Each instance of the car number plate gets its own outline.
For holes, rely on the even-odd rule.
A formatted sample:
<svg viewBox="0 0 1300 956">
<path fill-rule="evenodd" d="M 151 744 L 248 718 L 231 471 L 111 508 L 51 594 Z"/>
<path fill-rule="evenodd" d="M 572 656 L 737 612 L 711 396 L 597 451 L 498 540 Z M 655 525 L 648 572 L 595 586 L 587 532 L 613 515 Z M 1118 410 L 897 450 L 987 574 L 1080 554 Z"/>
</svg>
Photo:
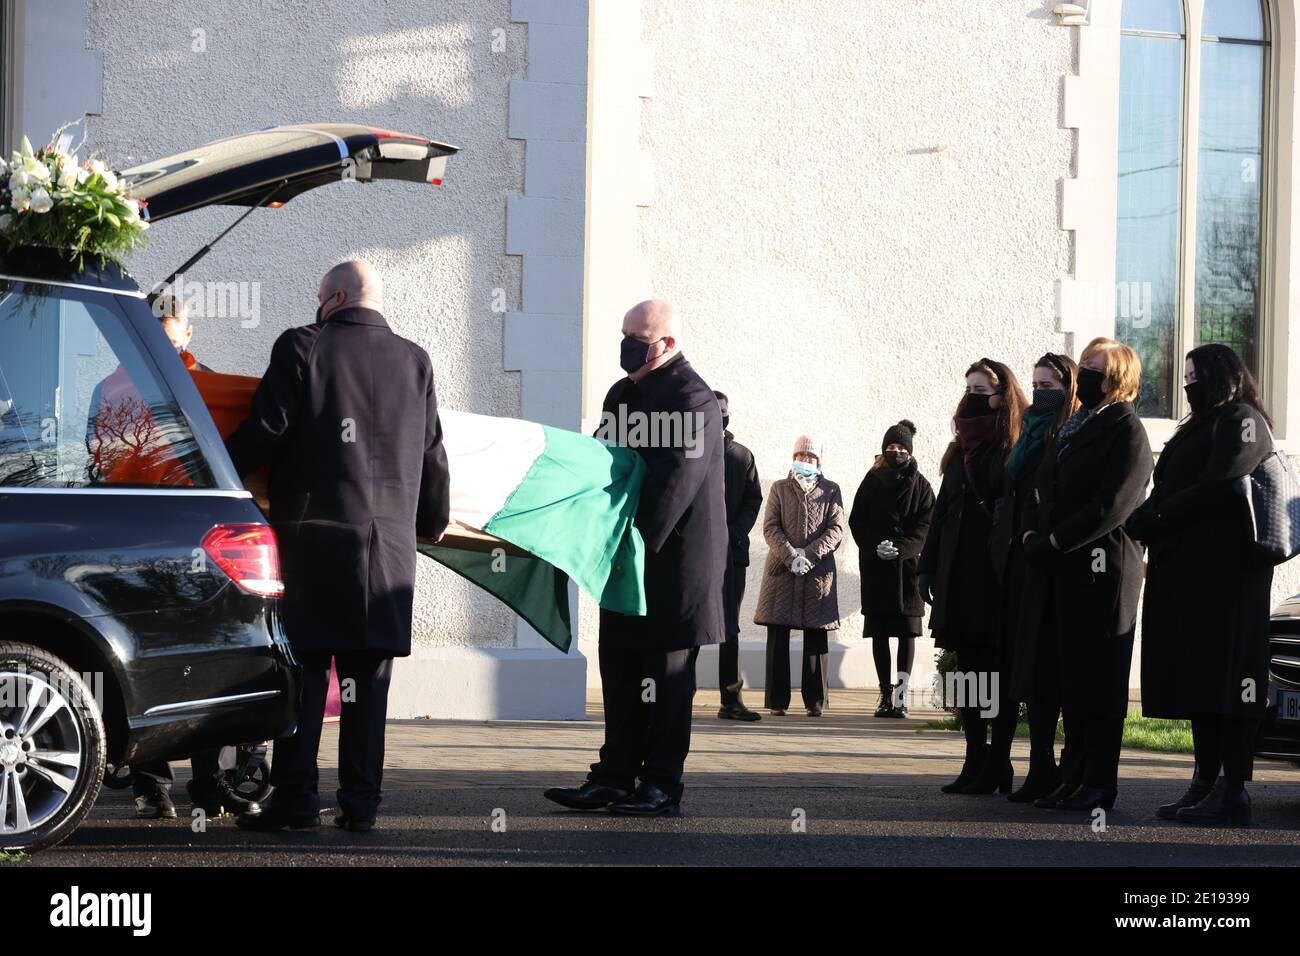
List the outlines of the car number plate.
<svg viewBox="0 0 1300 956">
<path fill-rule="evenodd" d="M 1294 721 L 1300 721 L 1300 692 L 1295 691 L 1279 690 L 1276 697 L 1277 718 L 1281 720 Z"/>
</svg>

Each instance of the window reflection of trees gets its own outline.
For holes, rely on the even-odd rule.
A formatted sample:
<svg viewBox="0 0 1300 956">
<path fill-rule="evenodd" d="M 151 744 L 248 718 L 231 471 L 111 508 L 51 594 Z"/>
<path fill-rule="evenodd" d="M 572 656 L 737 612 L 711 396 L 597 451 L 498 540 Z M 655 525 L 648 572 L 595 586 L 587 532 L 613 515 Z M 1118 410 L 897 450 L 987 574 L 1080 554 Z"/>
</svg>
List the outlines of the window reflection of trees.
<svg viewBox="0 0 1300 956">
<path fill-rule="evenodd" d="M 1169 418 L 1181 406 L 1181 353 L 1203 342 L 1220 341 L 1234 347 L 1256 374 L 1260 373 L 1262 186 L 1264 179 L 1264 113 L 1268 55 L 1264 10 L 1259 0 L 1205 0 L 1190 9 L 1200 9 L 1199 75 L 1184 82 L 1186 25 L 1183 0 L 1127 0 L 1123 7 L 1116 279 L 1151 286 L 1151 320 L 1137 323 L 1116 301 L 1115 336 L 1132 345 L 1143 359 L 1143 380 L 1138 404 L 1141 414 Z M 1196 142 L 1186 145 L 1182 119 L 1186 89 L 1198 89 Z M 1197 150 L 1195 182 L 1185 182 L 1184 148 Z M 1184 286 L 1182 242 L 1191 241 L 1191 289 Z M 1181 201 L 1186 187 L 1188 202 L 1195 202 L 1195 219 L 1189 219 Z"/>
<path fill-rule="evenodd" d="M 75 487 L 105 485 L 128 487 L 211 487 L 212 476 L 184 415 L 154 375 L 153 368 L 131 338 L 120 315 L 110 303 L 94 301 L 95 296 L 65 296 L 54 286 L 0 282 L 0 419 L 0 487 Z"/>
</svg>

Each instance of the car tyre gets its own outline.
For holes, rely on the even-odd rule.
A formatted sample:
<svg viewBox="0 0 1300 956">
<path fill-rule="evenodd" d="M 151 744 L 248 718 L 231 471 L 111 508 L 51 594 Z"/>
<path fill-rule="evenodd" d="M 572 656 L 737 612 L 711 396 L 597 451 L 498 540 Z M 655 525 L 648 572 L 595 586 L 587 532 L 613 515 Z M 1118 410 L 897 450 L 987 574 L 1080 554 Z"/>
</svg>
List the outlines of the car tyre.
<svg viewBox="0 0 1300 956">
<path fill-rule="evenodd" d="M 38 647 L 18 642 L 0 642 L 0 849 L 30 853 L 56 846 L 76 830 L 95 802 L 105 779 L 106 735 L 100 707 L 80 675 L 62 659 Z"/>
</svg>

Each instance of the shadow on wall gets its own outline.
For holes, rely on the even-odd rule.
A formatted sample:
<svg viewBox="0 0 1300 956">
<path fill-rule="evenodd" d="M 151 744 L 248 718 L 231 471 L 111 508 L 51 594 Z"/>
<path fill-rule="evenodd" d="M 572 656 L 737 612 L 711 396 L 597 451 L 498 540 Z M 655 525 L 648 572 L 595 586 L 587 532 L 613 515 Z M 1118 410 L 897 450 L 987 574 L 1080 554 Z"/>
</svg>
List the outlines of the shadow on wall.
<svg viewBox="0 0 1300 956">
<path fill-rule="evenodd" d="M 359 255 L 372 261 L 385 280 L 387 315 L 395 331 L 422 345 L 432 356 L 442 405 L 497 415 L 519 414 L 519 376 L 502 368 L 503 308 L 519 308 L 520 260 L 505 254 L 506 195 L 523 189 L 523 143 L 507 138 L 509 83 L 525 74 L 527 26 L 510 22 L 511 0 L 435 5 L 417 0 L 392 0 L 359 16 L 356 4 L 317 3 L 306 17 L 294 4 L 240 0 L 178 19 L 175 10 L 139 0 L 91 8 L 87 44 L 104 52 L 104 108 L 87 120 L 88 148 L 122 167 L 270 125 L 319 121 L 354 122 L 434 137 L 460 146 L 441 188 L 414 183 L 330 184 L 296 197 L 282 208 L 257 211 L 183 277 L 199 289 L 238 281 L 258 290 L 256 316 L 194 310 L 194 351 L 205 364 L 222 371 L 261 375 L 280 332 L 313 320 L 318 279 L 333 263 Z M 515 615 L 491 598 L 425 560 L 417 586 L 416 642 L 513 645 Z M 216 206 L 162 222 L 151 233 L 151 247 L 135 258 L 131 269 L 144 288 L 160 280 L 235 219 L 241 209 Z M 279 21 L 293 27 L 268 35 L 265 24 Z"/>
<path fill-rule="evenodd" d="M 258 321 L 238 323 L 229 315 L 197 315 L 195 345 L 215 368 L 242 373 L 261 373 L 275 337 L 286 328 L 313 320 L 317 279 L 335 262 L 360 254 L 371 257 L 385 278 L 387 310 L 396 330 L 418 342 L 433 355 L 445 403 L 486 413 L 517 413 L 517 378 L 501 367 L 501 313 L 494 310 L 494 290 L 502 289 L 507 307 L 516 307 L 519 296 L 519 261 L 504 254 L 505 194 L 522 188 L 523 143 L 506 139 L 509 81 L 523 74 L 526 26 L 509 22 L 509 0 L 472 5 L 479 19 L 465 19 L 466 10 L 409 2 L 389 3 L 377 17 L 360 18 L 340 5 L 322 5 L 319 13 L 276 39 L 276 57 L 269 60 L 263 18 L 238 16 L 240 6 L 255 13 L 257 4 L 241 3 L 206 29 L 205 48 L 194 53 L 188 31 L 177 36 L 173 17 L 139 2 L 127 28 L 98 21 L 93 27 L 106 51 L 105 114 L 89 120 L 90 145 L 120 166 L 172 153 L 231 134 L 283 123 L 322 121 L 355 122 L 440 138 L 463 147 L 450 164 L 445 188 L 395 182 L 329 185 L 304 194 L 280 209 L 258 211 L 185 276 L 195 282 L 253 281 L 261 287 Z M 152 235 L 153 247 L 135 259 L 132 270 L 143 283 L 159 280 L 238 215 L 235 207 L 216 207 L 160 223 Z M 493 30 L 505 30 L 504 51 L 492 53 Z"/>
</svg>

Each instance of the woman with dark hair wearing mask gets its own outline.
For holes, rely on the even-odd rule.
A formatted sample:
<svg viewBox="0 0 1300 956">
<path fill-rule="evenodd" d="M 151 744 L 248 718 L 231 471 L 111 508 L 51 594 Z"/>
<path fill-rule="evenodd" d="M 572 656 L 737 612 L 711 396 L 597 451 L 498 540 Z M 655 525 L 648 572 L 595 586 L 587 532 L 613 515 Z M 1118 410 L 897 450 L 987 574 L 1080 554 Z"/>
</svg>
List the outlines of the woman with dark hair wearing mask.
<svg viewBox="0 0 1300 956">
<path fill-rule="evenodd" d="M 1114 806 L 1124 720 L 1128 710 L 1129 673 L 1143 571 L 1141 550 L 1123 526 L 1143 498 L 1152 469 L 1152 456 L 1146 433 L 1132 404 L 1139 391 L 1141 363 L 1133 348 L 1110 339 L 1097 337 L 1083 350 L 1075 390 L 1082 408 L 1062 426 L 1036 477 L 1035 502 L 1028 506 L 1023 544 L 1026 564 L 1040 571 L 1041 612 L 1025 624 L 1046 629 L 1056 637 L 1067 751 L 1079 755 L 1063 769 L 1061 786 L 1033 803 L 1039 808 L 1078 811 Z"/>
<path fill-rule="evenodd" d="M 1022 604 L 1033 605 L 1042 588 L 1036 571 L 1025 566 L 1022 538 L 1039 468 L 1061 427 L 1077 410 L 1076 386 L 1078 367 L 1071 357 L 1048 352 L 1037 361 L 1032 374 L 1032 403 L 1023 416 L 1021 435 L 1009 459 L 1004 491 L 997 508 L 992 545 L 993 561 L 1002 583 L 1002 610 L 999 651 L 1002 699 L 992 732 L 993 767 L 1005 775 L 1019 713 L 1019 701 L 1027 702 L 1030 733 L 1030 765 L 1024 784 L 1007 798 L 1014 802 L 1029 802 L 1052 792 L 1060 783 L 1055 757 L 1055 734 L 1060 711 L 1060 692 L 1055 641 L 1043 639 L 1043 627 L 1021 628 Z M 993 793 L 995 779 L 988 773 L 967 792 Z"/>
<path fill-rule="evenodd" d="M 863 613 L 865 620 L 864 635 L 871 640 L 880 693 L 876 717 L 907 718 L 907 684 L 913 666 L 915 637 L 921 634 L 924 609 L 917 582 L 917 569 L 934 508 L 934 495 L 928 480 L 921 474 L 912 453 L 916 426 L 905 419 L 890 427 L 882 438 L 881 451 L 856 492 L 848 524 L 858 548 Z M 892 680 L 889 638 L 898 638 L 897 684 Z"/>
<path fill-rule="evenodd" d="M 1195 776 L 1183 797 L 1156 810 L 1159 818 L 1202 824 L 1249 824 L 1252 805 L 1244 785 L 1252 776 L 1255 737 L 1266 705 L 1272 566 L 1251 556 L 1248 517 L 1235 481 L 1250 474 L 1274 450 L 1269 428 L 1256 383 L 1240 357 L 1228 346 L 1215 343 L 1197 347 L 1186 355 L 1184 381 L 1191 412 L 1165 446 L 1157 466 L 1151 496 L 1131 517 L 1128 529 L 1150 548 L 1143 618 L 1142 699 L 1145 716 L 1191 719 L 1196 760 Z"/>
<path fill-rule="evenodd" d="M 966 739 L 965 759 L 958 777 L 941 790 L 955 794 L 976 780 L 988 758 L 986 740 L 988 723 L 979 699 L 969 699 L 973 690 L 985 692 L 992 688 L 992 672 L 996 670 L 999 613 L 998 584 L 989 549 L 994 505 L 1002 490 L 1007 460 L 1018 438 L 1026 400 L 1010 368 L 985 357 L 969 367 L 966 374 L 966 392 L 953 417 L 956 436 L 941 461 L 942 481 L 921 559 L 919 585 L 923 599 L 932 604 L 930 624 L 938 648 L 956 651 L 960 674 L 958 707 Z M 1009 791 L 1011 781 L 1005 775 L 997 781 L 998 788 Z M 996 702 L 984 701 L 991 711 Z"/>
</svg>

